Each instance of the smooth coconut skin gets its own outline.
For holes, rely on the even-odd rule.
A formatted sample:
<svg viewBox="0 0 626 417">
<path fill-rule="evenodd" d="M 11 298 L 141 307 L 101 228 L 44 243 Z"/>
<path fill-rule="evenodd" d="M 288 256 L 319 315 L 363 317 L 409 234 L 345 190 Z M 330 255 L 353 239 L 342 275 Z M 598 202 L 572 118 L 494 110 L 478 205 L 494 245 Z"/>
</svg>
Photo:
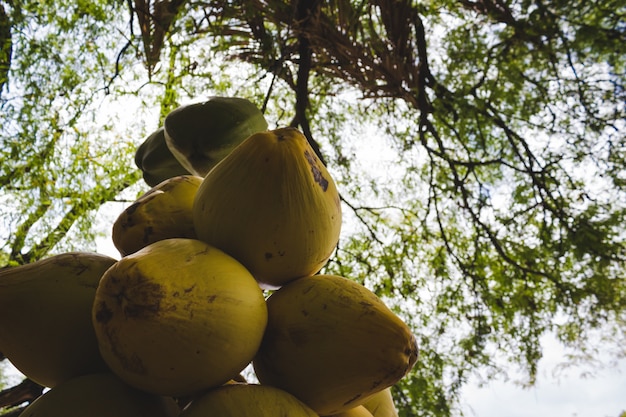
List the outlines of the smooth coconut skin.
<svg viewBox="0 0 626 417">
<path fill-rule="evenodd" d="M 151 243 L 168 238 L 196 238 L 192 215 L 194 197 L 202 181 L 202 177 L 191 175 L 182 175 L 167 179 L 153 187 L 137 199 L 120 214 L 113 224 L 112 233 L 112 241 L 122 256 L 126 256 L 135 252 Z"/>
<path fill-rule="evenodd" d="M 414 366 L 418 355 L 416 340 L 409 327 L 373 293 L 362 285 L 343 277 L 332 275 L 315 275 L 286 284 L 267 299 L 268 313 L 268 323 L 263 342 L 253 361 L 254 369 L 261 384 L 276 386 L 294 395 L 322 416 L 336 414 L 363 404 L 368 397 L 398 382 Z"/>
<path fill-rule="evenodd" d="M 205 101 L 181 106 L 171 111 L 164 120 L 164 130 L 165 142 L 170 151 L 183 167 L 193 174 L 204 177 L 214 166 L 244 140 L 254 133 L 267 130 L 268 125 L 261 110 L 257 108 L 255 104 L 245 98 L 235 97 L 224 97 L 214 96 Z"/>
<path fill-rule="evenodd" d="M 115 263 L 115 259 L 101 254 L 86 252 L 71 252 L 54 256 L 28 264 L 0 270 L 0 350 L 20 372 L 39 384 L 48 387 L 53 387 L 73 377 L 108 369 L 100 354 L 90 315 L 98 284 L 105 271 Z"/>
<path fill-rule="evenodd" d="M 398 413 L 392 396 L 391 387 L 389 387 L 370 396 L 363 402 L 363 406 L 375 417 L 398 417 Z"/>
<path fill-rule="evenodd" d="M 204 179 L 197 192 L 193 209 L 193 219 L 198 238 L 225 251 L 246 266 L 260 283 L 266 287 L 277 288 L 295 279 L 315 274 L 326 264 L 338 242 L 342 221 L 339 195 L 334 181 L 301 132 L 293 128 L 285 128 L 255 134 L 246 139 L 215 167 Z"/>
<path fill-rule="evenodd" d="M 161 127 L 148 136 L 138 147 L 135 154 L 135 164 L 142 172 L 145 183 L 152 187 L 157 185 L 166 179 L 181 175 L 189 175 L 190 173 L 187 169 L 183 167 L 170 151 L 165 141 L 164 128 Z"/>
<path fill-rule="evenodd" d="M 159 396 L 142 392 L 126 384 L 109 371 L 81 376 L 66 381 L 48 391 L 34 401 L 21 413 L 19 417 L 138 417 L 142 416 L 159 417 L 175 417 L 179 415 L 179 408 L 172 398 Z"/>
<path fill-rule="evenodd" d="M 237 261 L 220 250 L 194 239 L 174 238 L 156 242 L 131 255 L 122 258 L 105 273 L 96 292 L 92 316 L 101 354 L 111 370 L 127 383 L 146 392 L 171 396 L 189 396 L 203 390 L 218 386 L 233 378 L 250 363 L 260 344 L 267 321 L 267 309 L 262 291 L 250 273 Z"/>
<path fill-rule="evenodd" d="M 327 417 L 374 417 L 370 411 L 368 409 L 361 405 L 333 415 Z"/>
<path fill-rule="evenodd" d="M 287 392 L 274 387 L 255 384 L 230 384 L 208 391 L 192 401 L 181 413 L 179 417 L 206 417 L 210 416 L 221 417 L 276 417 L 280 416 L 297 417 L 319 417 L 312 409 Z"/>
</svg>

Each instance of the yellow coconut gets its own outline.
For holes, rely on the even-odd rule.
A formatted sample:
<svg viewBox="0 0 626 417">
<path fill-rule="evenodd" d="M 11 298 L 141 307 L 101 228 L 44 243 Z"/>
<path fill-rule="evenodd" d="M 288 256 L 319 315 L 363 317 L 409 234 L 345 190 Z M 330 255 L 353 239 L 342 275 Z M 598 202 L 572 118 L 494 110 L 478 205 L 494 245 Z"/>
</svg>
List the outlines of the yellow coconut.
<svg viewBox="0 0 626 417">
<path fill-rule="evenodd" d="M 338 241 L 341 225 L 341 209 L 338 191 L 332 178 L 302 133 L 292 127 L 254 134 L 245 140 L 208 173 L 197 192 L 193 210 L 193 219 L 198 238 L 225 251 L 245 265 L 260 283 L 267 287 L 279 287 L 292 280 L 315 274 L 326 264 Z"/>
<path fill-rule="evenodd" d="M 392 397 L 391 386 L 370 396 L 363 402 L 363 406 L 370 411 L 373 417 L 398 417 L 398 413 L 394 403 L 393 396 Z"/>
<path fill-rule="evenodd" d="M 274 387 L 255 384 L 230 384 L 209 391 L 194 400 L 181 412 L 180 417 L 205 417 L 209 416 L 224 417 L 275 417 L 279 416 L 298 417 L 319 417 L 316 413 L 309 407 L 292 395 L 284 391 Z"/>
<path fill-rule="evenodd" d="M 326 417 L 373 417 L 372 413 L 365 407 L 361 405 L 347 410 L 339 413 L 328 416 Z"/>
<path fill-rule="evenodd" d="M 16 368 L 29 378 L 43 386 L 52 387 L 74 377 L 107 369 L 99 352 L 96 338 L 90 318 L 90 313 L 98 284 L 104 272 L 116 262 L 114 258 L 91 252 L 72 252 L 55 255 L 30 264 L 8 268 L 0 271 L 0 350 Z"/>
<path fill-rule="evenodd" d="M 111 370 L 130 385 L 151 393 L 174 396 L 188 396 L 203 390 L 221 385 L 234 378 L 248 365 L 259 347 L 267 321 L 267 312 L 263 293 L 249 271 L 233 258 L 218 249 L 195 239 L 174 238 L 156 242 L 120 260 L 105 273 L 96 292 L 92 317 L 101 353 Z"/>
<path fill-rule="evenodd" d="M 294 395 L 321 415 L 336 414 L 362 404 L 369 396 L 396 383 L 411 369 L 417 360 L 418 350 L 415 338 L 407 324 L 388 308 L 381 299 L 362 285 L 344 277 L 332 275 L 316 275 L 289 283 L 273 293 L 267 300 L 268 312 L 268 323 L 263 342 L 253 362 L 255 372 L 261 383 L 278 387 Z"/>
<path fill-rule="evenodd" d="M 167 179 L 153 187 L 135 201 L 122 212 L 114 222 L 112 230 L 112 241 L 122 256 L 131 254 L 151 243 L 168 238 L 195 238 L 196 235 L 192 217 L 192 209 L 195 195 L 202 181 L 201 177 L 190 175 L 182 175 Z"/>
<path fill-rule="evenodd" d="M 179 415 L 180 409 L 172 398 L 155 395 L 142 392 L 126 384 L 113 374 L 108 372 L 85 375 L 68 380 L 54 387 L 35 400 L 21 413 L 20 417 L 135 417 L 143 416 L 158 417 L 175 417 Z"/>
</svg>

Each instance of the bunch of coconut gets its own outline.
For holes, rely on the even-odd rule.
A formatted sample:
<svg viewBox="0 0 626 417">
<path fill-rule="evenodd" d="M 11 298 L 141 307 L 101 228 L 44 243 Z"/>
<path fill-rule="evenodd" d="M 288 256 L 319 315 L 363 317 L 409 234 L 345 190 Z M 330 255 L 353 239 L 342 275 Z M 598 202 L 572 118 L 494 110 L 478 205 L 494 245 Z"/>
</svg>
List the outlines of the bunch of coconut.
<svg viewBox="0 0 626 417">
<path fill-rule="evenodd" d="M 388 417 L 397 416 L 390 389 L 412 369 L 419 351 L 412 330 L 370 290 L 348 277 L 319 273 L 332 256 L 340 236 L 342 220 L 340 197 L 335 182 L 303 134 L 295 128 L 268 129 L 261 113 L 253 112 L 247 101 L 213 98 L 208 101 L 175 109 L 165 120 L 164 126 L 138 149 L 136 160 L 152 188 L 122 211 L 113 226 L 113 242 L 122 256 L 94 272 L 96 283 L 82 303 L 89 306 L 88 314 L 67 304 L 66 316 L 83 317 L 81 324 L 68 324 L 65 333 L 88 334 L 94 342 L 87 348 L 99 367 L 75 366 L 71 372 L 50 379 L 50 390 L 29 406 L 23 416 L 52 416 L 64 404 L 66 415 L 122 416 L 92 412 L 76 396 L 88 398 L 89 384 L 83 377 L 97 374 L 95 387 L 120 385 L 142 398 L 158 402 L 162 415 L 178 414 L 183 417 L 222 416 L 299 416 Z M 73 358 L 65 357 L 54 366 L 67 370 Z M 248 383 L 240 375 L 251 368 L 256 381 Z M 77 404 L 77 414 L 68 413 L 67 404 Z M 153 151 L 151 159 L 142 154 L 147 148 Z M 153 144 L 156 136 L 167 146 Z M 188 173 L 179 175 L 182 166 Z"/>
</svg>

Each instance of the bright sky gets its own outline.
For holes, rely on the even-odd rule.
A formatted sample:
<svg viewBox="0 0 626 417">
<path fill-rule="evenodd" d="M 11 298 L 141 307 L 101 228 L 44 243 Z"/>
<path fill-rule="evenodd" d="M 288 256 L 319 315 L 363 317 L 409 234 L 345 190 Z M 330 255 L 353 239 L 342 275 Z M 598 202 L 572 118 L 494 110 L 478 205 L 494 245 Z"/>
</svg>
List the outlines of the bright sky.
<svg viewBox="0 0 626 417">
<path fill-rule="evenodd" d="M 622 412 L 626 412 L 626 360 L 619 361 L 618 366 L 599 371 L 596 377 L 586 378 L 582 375 L 586 369 L 573 368 L 557 377 L 551 375 L 562 359 L 563 351 L 558 344 L 550 340 L 545 346 L 545 356 L 540 363 L 538 383 L 533 389 L 522 389 L 511 383 L 495 382 L 481 389 L 472 384 L 465 389 L 464 399 L 472 408 L 476 417 L 619 417 Z"/>
</svg>

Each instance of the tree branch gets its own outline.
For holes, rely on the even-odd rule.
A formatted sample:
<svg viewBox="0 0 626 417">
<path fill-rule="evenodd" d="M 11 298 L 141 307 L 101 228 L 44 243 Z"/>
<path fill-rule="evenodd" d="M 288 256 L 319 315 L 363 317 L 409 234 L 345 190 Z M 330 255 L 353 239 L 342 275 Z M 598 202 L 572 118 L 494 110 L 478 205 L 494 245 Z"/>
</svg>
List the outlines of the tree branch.
<svg viewBox="0 0 626 417">
<path fill-rule="evenodd" d="M 307 35 L 307 27 L 311 25 L 313 20 L 317 20 L 315 16 L 319 13 L 320 0 L 297 0 L 296 5 L 294 28 L 298 36 L 298 52 L 299 56 L 297 77 L 295 89 L 296 96 L 295 111 L 295 118 L 291 121 L 290 126 L 295 127 L 300 126 L 304 134 L 321 162 L 326 166 L 326 161 L 321 153 L 319 144 L 313 139 L 306 112 L 309 106 L 309 100 L 308 83 L 311 70 L 312 60 L 312 51 L 310 41 Z"/>
<path fill-rule="evenodd" d="M 3 87 L 8 81 L 11 64 L 13 48 L 12 42 L 11 21 L 4 9 L 4 5 L 0 4 L 0 97 L 1 99 Z"/>
<path fill-rule="evenodd" d="M 360 208 L 356 207 L 345 199 L 341 194 L 339 199 L 344 202 L 354 213 L 359 220 L 367 229 L 372 239 L 379 243 L 379 244 L 383 245 L 382 240 L 377 236 L 375 231 L 372 228 L 365 218 L 358 213 L 359 209 L 364 209 L 370 212 L 373 212 L 373 210 L 369 210 L 366 208 Z"/>
<path fill-rule="evenodd" d="M 98 208 L 103 204 L 111 200 L 125 189 L 140 179 L 140 171 L 133 171 L 124 178 L 107 188 L 101 188 L 94 197 L 87 194 L 80 200 L 75 202 L 71 209 L 66 213 L 54 229 L 48 233 L 45 237 L 36 244 L 26 253 L 13 254 L 8 262 L 16 262 L 20 264 L 26 264 L 40 258 L 46 254 L 57 244 L 63 239 L 76 220 L 90 211 Z"/>
<path fill-rule="evenodd" d="M 21 253 L 22 250 L 29 232 L 35 223 L 45 215 L 50 207 L 51 203 L 48 199 L 44 197 L 38 206 L 28 216 L 24 221 L 20 223 L 13 236 L 13 241 L 11 245 L 11 251 L 9 257 L 10 260 L 19 264 L 24 264 L 29 262 L 29 260 L 24 258 Z"/>
<path fill-rule="evenodd" d="M 0 409 L 8 409 L 16 407 L 24 403 L 29 403 L 33 401 L 37 398 L 42 395 L 44 387 L 36 383 L 29 379 L 24 379 L 21 383 L 13 387 L 0 391 Z"/>
</svg>

